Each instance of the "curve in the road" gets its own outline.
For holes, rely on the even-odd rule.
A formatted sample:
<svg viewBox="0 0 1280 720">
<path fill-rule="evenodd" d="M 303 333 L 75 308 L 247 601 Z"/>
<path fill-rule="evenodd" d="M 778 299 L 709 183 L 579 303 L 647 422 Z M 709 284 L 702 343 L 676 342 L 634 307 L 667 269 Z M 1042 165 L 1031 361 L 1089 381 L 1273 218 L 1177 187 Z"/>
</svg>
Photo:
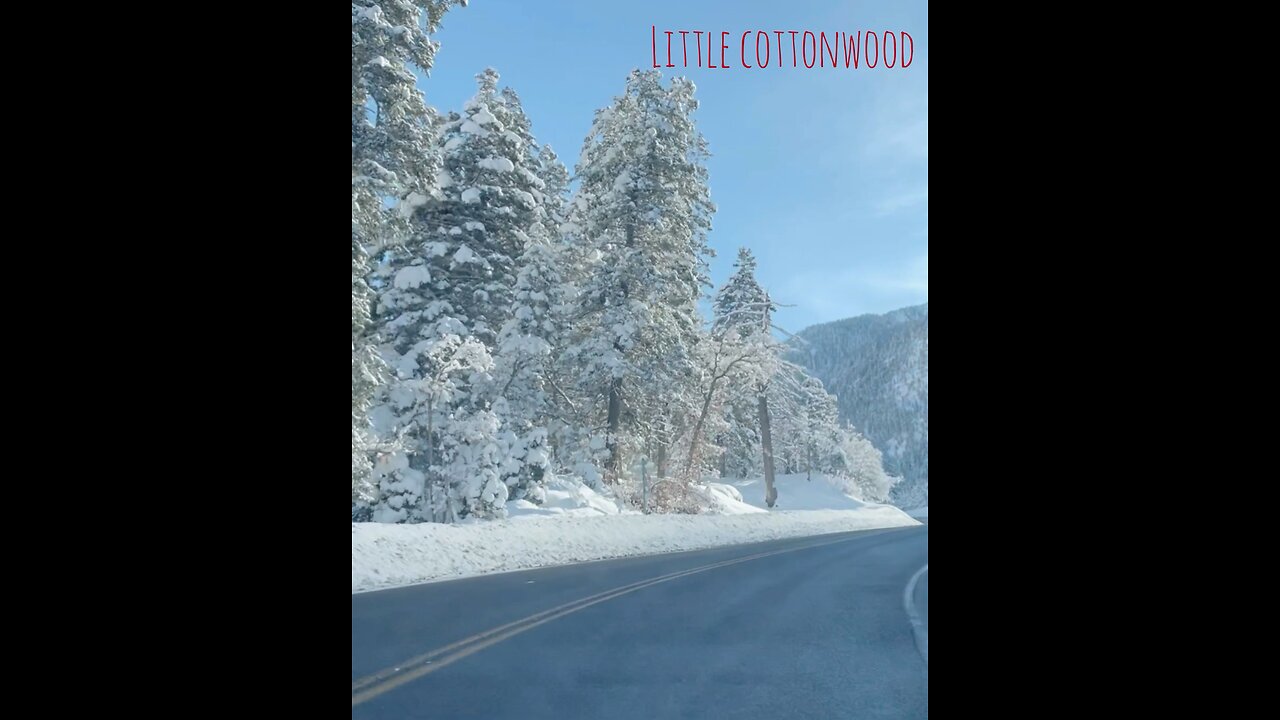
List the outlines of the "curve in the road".
<svg viewBox="0 0 1280 720">
<path fill-rule="evenodd" d="M 586 608 L 648 587 L 690 575 L 766 557 L 848 541 L 855 539 L 846 537 L 841 539 L 759 553 L 676 572 L 626 585 L 556 607 L 481 633 L 415 657 L 352 682 L 352 703 L 353 707 L 407 683 L 443 668 L 478 651 L 543 624 Z"/>
<path fill-rule="evenodd" d="M 922 577 L 926 576 L 928 572 L 927 564 L 912 576 L 904 592 L 904 606 L 913 628 L 915 634 L 917 646 L 925 662 L 928 663 L 928 628 L 927 623 L 919 611 L 916 596 L 917 587 Z"/>
<path fill-rule="evenodd" d="M 520 572 L 353 596 L 353 718 L 597 718 L 623 720 L 671 717 L 800 718 L 927 718 L 927 646 L 917 647 L 916 623 L 927 624 L 927 526 L 804 539 Z M 572 613 L 572 622 L 551 623 Z"/>
</svg>

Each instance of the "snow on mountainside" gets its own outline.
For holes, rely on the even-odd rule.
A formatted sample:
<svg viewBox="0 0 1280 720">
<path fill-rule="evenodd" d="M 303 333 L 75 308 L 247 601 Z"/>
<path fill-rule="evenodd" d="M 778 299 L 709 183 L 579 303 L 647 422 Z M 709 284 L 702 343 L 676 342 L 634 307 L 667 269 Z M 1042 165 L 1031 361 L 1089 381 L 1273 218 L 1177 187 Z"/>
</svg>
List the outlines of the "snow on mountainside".
<svg viewBox="0 0 1280 720">
<path fill-rule="evenodd" d="M 886 471 L 905 478 L 893 491 L 893 501 L 901 507 L 925 506 L 928 500 L 928 303 L 879 315 L 864 315 L 810 327 L 798 333 L 790 359 L 804 366 L 822 381 L 828 391 L 838 396 L 839 416 L 863 432 L 883 454 Z"/>
</svg>

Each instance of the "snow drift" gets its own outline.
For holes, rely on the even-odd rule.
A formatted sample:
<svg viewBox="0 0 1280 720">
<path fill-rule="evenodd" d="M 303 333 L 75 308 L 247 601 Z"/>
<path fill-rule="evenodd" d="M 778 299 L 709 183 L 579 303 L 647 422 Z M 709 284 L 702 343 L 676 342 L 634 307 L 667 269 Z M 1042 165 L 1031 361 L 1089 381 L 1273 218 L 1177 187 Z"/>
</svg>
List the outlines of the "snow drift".
<svg viewBox="0 0 1280 720">
<path fill-rule="evenodd" d="M 374 523 L 352 523 L 352 592 L 490 573 L 598 560 L 876 528 L 907 526 L 920 524 L 896 507 L 862 502 L 844 494 L 816 476 L 810 484 L 801 476 L 779 482 L 779 506 L 804 507 L 821 504 L 821 496 L 841 509 L 810 509 L 769 512 L 748 503 L 757 502 L 753 481 L 740 481 L 749 492 L 740 493 L 737 486 L 711 482 L 700 487 L 719 515 L 647 515 L 622 511 L 612 502 L 586 488 L 552 488 L 543 506 L 509 504 L 512 519 L 472 523 L 398 525 Z"/>
</svg>

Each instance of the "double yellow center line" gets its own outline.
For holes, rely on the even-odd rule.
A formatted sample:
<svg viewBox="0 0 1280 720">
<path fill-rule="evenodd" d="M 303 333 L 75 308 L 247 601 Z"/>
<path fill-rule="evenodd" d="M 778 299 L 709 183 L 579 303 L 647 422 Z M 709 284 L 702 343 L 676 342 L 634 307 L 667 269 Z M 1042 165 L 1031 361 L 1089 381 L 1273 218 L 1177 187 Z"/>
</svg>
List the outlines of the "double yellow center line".
<svg viewBox="0 0 1280 720">
<path fill-rule="evenodd" d="M 472 636 L 412 658 L 394 666 L 353 681 L 352 686 L 352 708 L 396 688 L 443 668 L 479 651 L 543 624 L 594 605 L 658 584 L 718 568 L 785 553 L 849 541 L 856 538 L 847 537 L 836 540 L 759 553 L 668 574 L 625 585 L 555 607 Z"/>
</svg>

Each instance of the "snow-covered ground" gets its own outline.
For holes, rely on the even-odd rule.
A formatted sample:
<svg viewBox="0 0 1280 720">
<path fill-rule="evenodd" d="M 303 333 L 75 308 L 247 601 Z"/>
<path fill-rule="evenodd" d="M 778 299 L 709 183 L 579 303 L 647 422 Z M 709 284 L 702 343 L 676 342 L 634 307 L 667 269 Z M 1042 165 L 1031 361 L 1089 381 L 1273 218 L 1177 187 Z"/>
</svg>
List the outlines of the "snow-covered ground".
<svg viewBox="0 0 1280 720">
<path fill-rule="evenodd" d="M 579 483 L 560 478 L 552 478 L 547 484 L 545 491 L 545 498 L 540 506 L 525 500 L 512 501 L 507 503 L 508 516 L 513 520 L 522 520 L 567 517 L 594 517 L 632 513 L 640 513 L 623 509 L 613 500 L 595 492 Z"/>
<path fill-rule="evenodd" d="M 735 481 L 731 484 L 709 483 L 701 488 L 715 515 L 647 515 L 621 510 L 615 502 L 583 486 L 553 482 L 541 507 L 520 500 L 508 504 L 510 520 L 469 523 L 401 525 L 370 523 L 352 523 L 352 592 L 489 573 L 597 560 L 875 528 L 920 524 L 896 507 L 863 502 L 844 494 L 817 475 L 810 483 L 801 475 L 778 478 L 778 507 L 773 511 L 764 510 L 762 480 Z"/>
<path fill-rule="evenodd" d="M 906 511 L 909 516 L 916 518 L 928 518 L 928 506 L 917 508 Z"/>
<path fill-rule="evenodd" d="M 810 480 L 806 474 L 781 475 L 776 477 L 775 484 L 778 494 L 775 511 L 843 509 L 855 510 L 868 506 L 868 504 L 845 493 L 823 475 L 815 473 Z M 765 508 L 763 478 L 731 481 L 747 502 L 759 508 Z"/>
</svg>

